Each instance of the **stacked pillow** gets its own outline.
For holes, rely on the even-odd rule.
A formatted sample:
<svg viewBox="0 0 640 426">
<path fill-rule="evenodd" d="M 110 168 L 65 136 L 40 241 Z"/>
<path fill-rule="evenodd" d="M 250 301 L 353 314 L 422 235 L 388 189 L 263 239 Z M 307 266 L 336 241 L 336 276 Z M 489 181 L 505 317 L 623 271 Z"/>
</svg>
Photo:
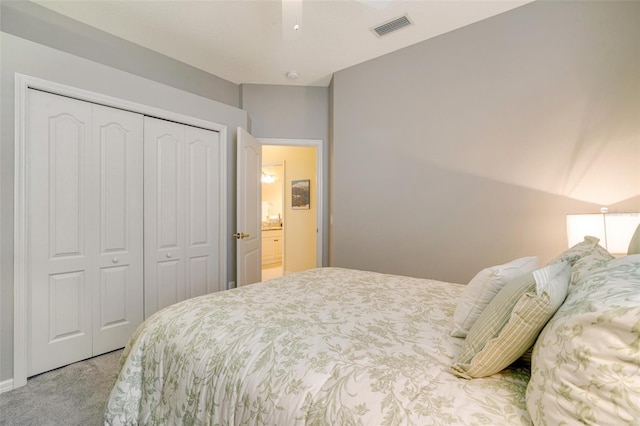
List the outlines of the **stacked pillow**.
<svg viewBox="0 0 640 426">
<path fill-rule="evenodd" d="M 451 370 L 455 375 L 467 379 L 492 375 L 504 369 L 520 357 L 533 345 L 539 333 L 565 299 L 571 275 L 571 266 L 566 262 L 559 262 L 520 276 L 507 283 L 492 300 L 471 328 L 461 349 L 457 362 L 452 365 Z"/>
<path fill-rule="evenodd" d="M 606 266 L 614 257 L 598 244 L 599 239 L 586 236 L 584 241 L 568 249 L 543 268 L 537 269 L 538 263 L 537 258 L 521 258 L 507 264 L 485 269 L 476 275 L 466 288 L 454 312 L 452 336 L 466 337 L 457 360 L 451 367 L 453 374 L 467 379 L 492 375 L 504 369 L 531 349 L 541 331 L 563 303 L 568 294 L 570 285 L 575 285 L 594 271 Z"/>
<path fill-rule="evenodd" d="M 465 288 L 456 308 L 453 319 L 453 326 L 451 335 L 455 337 L 465 337 L 478 318 L 498 292 L 510 281 L 518 276 L 537 269 L 539 265 L 539 261 L 537 257 L 523 257 L 502 265 L 495 266 L 484 269 L 477 274 L 469 283 Z"/>
</svg>

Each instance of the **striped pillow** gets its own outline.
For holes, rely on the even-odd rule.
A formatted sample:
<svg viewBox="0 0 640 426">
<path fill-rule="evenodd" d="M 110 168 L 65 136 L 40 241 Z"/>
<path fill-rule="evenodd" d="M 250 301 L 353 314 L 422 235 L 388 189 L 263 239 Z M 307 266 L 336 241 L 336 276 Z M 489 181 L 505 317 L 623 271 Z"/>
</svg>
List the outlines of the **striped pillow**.
<svg viewBox="0 0 640 426">
<path fill-rule="evenodd" d="M 520 357 L 532 346 L 541 330 L 565 299 L 571 275 L 571 266 L 565 262 L 558 262 L 518 277 L 506 284 L 482 313 L 470 330 L 460 352 L 457 362 L 450 367 L 455 375 L 467 379 L 492 375 L 504 369 Z"/>
<path fill-rule="evenodd" d="M 520 258 L 505 264 L 483 269 L 467 284 L 457 304 L 453 318 L 453 325 L 451 335 L 455 337 L 466 337 L 467 333 L 484 310 L 499 291 L 510 281 L 516 277 L 528 272 L 531 272 L 539 267 L 539 261 L 536 256 Z"/>
</svg>

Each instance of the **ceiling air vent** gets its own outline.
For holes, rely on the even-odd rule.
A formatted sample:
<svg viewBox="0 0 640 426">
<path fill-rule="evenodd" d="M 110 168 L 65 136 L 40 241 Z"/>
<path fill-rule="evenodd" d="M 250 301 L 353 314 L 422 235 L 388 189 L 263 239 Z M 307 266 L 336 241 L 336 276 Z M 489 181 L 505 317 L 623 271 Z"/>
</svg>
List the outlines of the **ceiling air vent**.
<svg viewBox="0 0 640 426">
<path fill-rule="evenodd" d="M 392 32 L 412 24 L 407 15 L 400 17 L 386 23 L 373 28 L 371 29 L 380 37 L 386 35 Z"/>
</svg>

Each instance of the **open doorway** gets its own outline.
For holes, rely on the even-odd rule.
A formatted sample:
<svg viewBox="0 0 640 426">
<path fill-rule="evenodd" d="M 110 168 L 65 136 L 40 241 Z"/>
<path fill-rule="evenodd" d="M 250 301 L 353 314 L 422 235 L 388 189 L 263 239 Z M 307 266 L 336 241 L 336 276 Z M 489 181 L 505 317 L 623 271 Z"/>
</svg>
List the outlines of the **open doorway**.
<svg viewBox="0 0 640 426">
<path fill-rule="evenodd" d="M 284 276 L 284 241 L 283 237 L 284 229 L 284 200 L 285 164 L 284 160 L 272 163 L 265 163 L 263 160 L 261 177 L 262 195 L 262 213 L 261 217 L 262 233 L 262 281 Z"/>
<path fill-rule="evenodd" d="M 262 281 L 294 272 L 304 271 L 318 266 L 318 219 L 320 194 L 318 180 L 318 146 L 276 145 L 266 144 L 263 140 L 262 151 L 262 269 Z M 301 198 L 305 193 L 309 202 L 300 202 Z"/>
</svg>

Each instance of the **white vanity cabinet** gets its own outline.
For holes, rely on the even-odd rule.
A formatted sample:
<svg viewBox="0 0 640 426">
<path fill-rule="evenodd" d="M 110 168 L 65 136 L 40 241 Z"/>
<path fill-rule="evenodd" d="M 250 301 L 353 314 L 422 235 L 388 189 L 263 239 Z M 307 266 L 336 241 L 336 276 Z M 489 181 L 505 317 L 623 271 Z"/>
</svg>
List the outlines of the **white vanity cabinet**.
<svg viewBox="0 0 640 426">
<path fill-rule="evenodd" d="M 283 233 L 282 229 L 278 229 L 274 230 L 262 230 L 262 265 L 267 264 L 282 262 L 282 253 Z"/>
</svg>

